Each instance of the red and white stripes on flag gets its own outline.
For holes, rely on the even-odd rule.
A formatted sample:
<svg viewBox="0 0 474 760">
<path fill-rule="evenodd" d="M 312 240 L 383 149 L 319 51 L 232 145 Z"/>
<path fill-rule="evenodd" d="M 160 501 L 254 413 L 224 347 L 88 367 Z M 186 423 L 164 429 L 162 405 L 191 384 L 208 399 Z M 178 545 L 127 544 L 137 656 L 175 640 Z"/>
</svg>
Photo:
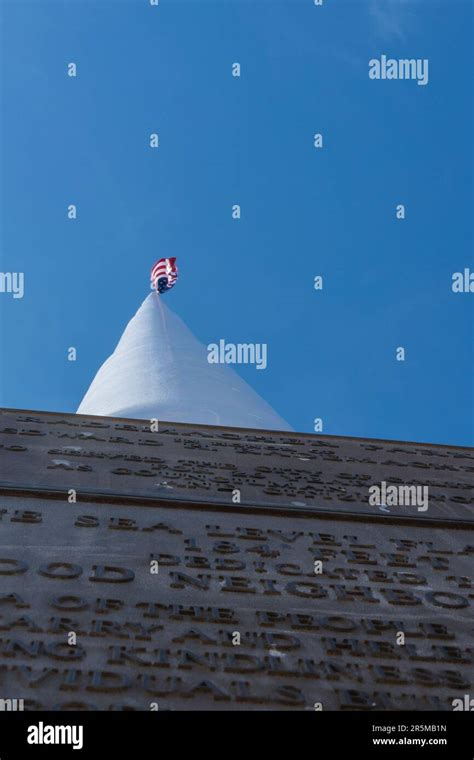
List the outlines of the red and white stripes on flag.
<svg viewBox="0 0 474 760">
<path fill-rule="evenodd" d="M 157 293 L 161 294 L 171 289 L 178 279 L 178 269 L 176 265 L 176 257 L 170 258 L 161 258 L 155 263 L 151 270 L 151 284 Z"/>
</svg>

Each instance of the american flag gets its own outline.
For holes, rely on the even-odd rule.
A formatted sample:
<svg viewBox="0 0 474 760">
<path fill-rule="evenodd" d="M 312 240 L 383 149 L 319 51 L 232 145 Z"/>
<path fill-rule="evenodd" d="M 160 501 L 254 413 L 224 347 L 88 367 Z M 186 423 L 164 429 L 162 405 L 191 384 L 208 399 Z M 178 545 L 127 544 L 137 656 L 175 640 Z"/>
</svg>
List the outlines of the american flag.
<svg viewBox="0 0 474 760">
<path fill-rule="evenodd" d="M 176 257 L 171 258 L 161 258 L 155 263 L 151 270 L 151 284 L 157 293 L 161 294 L 171 289 L 178 279 L 178 269 L 176 265 Z"/>
</svg>

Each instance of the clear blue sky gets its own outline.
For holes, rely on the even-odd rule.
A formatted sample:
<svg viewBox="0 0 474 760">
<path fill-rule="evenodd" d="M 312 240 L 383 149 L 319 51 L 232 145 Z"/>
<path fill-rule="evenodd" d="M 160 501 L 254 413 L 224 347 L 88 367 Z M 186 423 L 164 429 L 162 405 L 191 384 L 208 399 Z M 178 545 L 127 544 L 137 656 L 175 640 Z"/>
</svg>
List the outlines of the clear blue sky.
<svg viewBox="0 0 474 760">
<path fill-rule="evenodd" d="M 74 412 L 98 367 L 112 351 L 124 327 L 148 292 L 149 267 L 159 255 L 177 256 L 181 278 L 166 300 L 205 344 L 219 340 L 268 343 L 268 370 L 238 366 L 239 373 L 297 430 L 312 432 L 314 417 L 324 418 L 324 433 L 473 445 L 473 294 L 452 294 L 451 274 L 473 265 L 472 1 L 468 0 L 326 0 L 321 8 L 309 0 L 162 1 L 154 8 L 145 0 L 82 0 L 52 1 L 0 0 L 2 21 L 1 86 L 1 271 L 25 272 L 25 298 L 0 293 L 1 406 Z M 367 61 L 383 54 L 396 58 L 429 58 L 429 85 L 422 87 L 414 81 L 370 81 Z M 324 133 L 324 149 L 313 148 L 313 133 Z M 150 132 L 159 132 L 160 148 L 147 146 Z M 395 219 L 395 206 L 406 204 L 406 220 Z M 78 220 L 67 220 L 69 203 L 77 204 Z M 325 277 L 322 293 L 312 288 L 316 274 Z M 232 204 L 241 204 L 242 219 L 231 220 Z M 242 64 L 240 80 L 230 76 L 233 62 Z M 67 63 L 77 63 L 77 78 L 67 77 Z M 406 349 L 406 362 L 394 359 L 398 345 Z M 77 348 L 77 362 L 66 361 L 69 346 Z"/>
</svg>

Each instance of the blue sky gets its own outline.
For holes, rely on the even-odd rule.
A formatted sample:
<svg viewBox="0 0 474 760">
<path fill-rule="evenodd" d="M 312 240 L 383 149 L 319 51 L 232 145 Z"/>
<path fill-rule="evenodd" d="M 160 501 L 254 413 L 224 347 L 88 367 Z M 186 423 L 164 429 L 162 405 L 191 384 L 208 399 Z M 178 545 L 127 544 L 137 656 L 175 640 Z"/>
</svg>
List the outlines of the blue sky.
<svg viewBox="0 0 474 760">
<path fill-rule="evenodd" d="M 166 300 L 205 345 L 218 340 L 268 343 L 268 368 L 238 367 L 239 373 L 298 431 L 313 432 L 313 418 L 323 418 L 323 433 L 473 445 L 473 294 L 451 292 L 452 273 L 474 265 L 472 253 L 472 3 L 468 0 L 327 0 L 318 8 L 311 0 L 163 1 L 155 8 L 146 0 L 84 0 L 50 1 L 1 0 L 1 272 L 25 272 L 24 299 L 0 292 L 1 406 L 74 412 L 100 364 L 112 351 L 124 327 L 148 292 L 149 268 L 158 256 L 177 256 L 181 279 Z M 384 54 L 394 58 L 429 58 L 429 83 L 369 80 L 368 61 Z M 398 203 L 406 205 L 406 219 L 398 221 L 394 212 Z M 312 147 L 315 132 L 323 133 L 324 149 Z M 160 148 L 148 147 L 151 132 L 159 133 Z M 68 204 L 77 204 L 78 219 L 67 219 Z M 232 204 L 241 204 L 242 219 L 231 219 Z M 323 275 L 324 290 L 314 291 L 314 276 Z M 77 63 L 77 78 L 66 76 L 69 62 Z M 406 362 L 395 361 L 398 346 L 406 348 Z M 232 63 L 241 63 L 241 78 L 231 77 Z M 77 349 L 77 362 L 66 361 L 69 346 Z"/>
</svg>

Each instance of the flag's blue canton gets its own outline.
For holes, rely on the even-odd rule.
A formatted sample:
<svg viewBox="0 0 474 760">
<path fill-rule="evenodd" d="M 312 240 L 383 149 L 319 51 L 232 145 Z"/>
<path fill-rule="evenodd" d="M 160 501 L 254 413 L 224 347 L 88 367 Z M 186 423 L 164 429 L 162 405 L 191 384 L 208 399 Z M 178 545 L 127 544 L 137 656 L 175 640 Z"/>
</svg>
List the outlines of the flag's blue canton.
<svg viewBox="0 0 474 760">
<path fill-rule="evenodd" d="M 158 279 L 156 287 L 158 292 L 161 293 L 165 292 L 166 290 L 170 289 L 168 281 L 168 277 L 164 276 L 166 277 L 161 277 Z"/>
</svg>

